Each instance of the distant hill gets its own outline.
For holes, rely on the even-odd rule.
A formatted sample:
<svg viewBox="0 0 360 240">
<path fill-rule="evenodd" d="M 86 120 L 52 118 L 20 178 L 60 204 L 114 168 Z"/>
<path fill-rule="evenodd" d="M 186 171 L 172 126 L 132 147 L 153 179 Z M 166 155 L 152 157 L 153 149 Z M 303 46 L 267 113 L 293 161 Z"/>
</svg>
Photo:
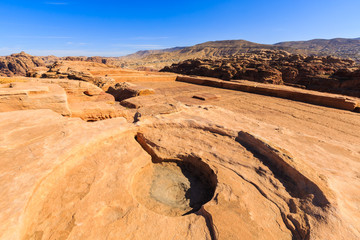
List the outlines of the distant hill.
<svg viewBox="0 0 360 240">
<path fill-rule="evenodd" d="M 202 59 L 227 57 L 250 52 L 262 49 L 279 50 L 284 50 L 290 53 L 295 54 L 325 56 L 329 55 L 344 58 L 351 58 L 360 64 L 360 38 L 348 39 L 342 38 L 328 39 L 317 39 L 306 41 L 298 41 L 282 42 L 274 44 L 261 44 L 243 40 L 234 40 L 212 41 L 207 42 L 188 47 L 178 47 L 156 50 L 147 50 L 141 51 L 122 57 L 57 57 L 53 56 L 39 57 L 48 65 L 60 60 L 85 61 L 97 62 L 120 67 L 125 68 L 145 70 L 159 70 L 166 66 L 186 60 L 198 58 Z M 12 61 L 16 61 L 16 57 L 9 56 L 7 57 L 0 57 L 0 73 L 3 75 L 10 75 L 14 72 L 18 73 L 19 71 L 24 75 L 26 71 L 32 67 L 25 65 L 23 70 L 14 70 Z"/>
<path fill-rule="evenodd" d="M 142 57 L 150 59 L 152 58 L 156 59 L 158 57 L 161 59 L 165 57 L 198 58 L 219 56 L 218 57 L 229 55 L 234 55 L 239 53 L 243 53 L 247 52 L 251 50 L 260 49 L 265 49 L 282 50 L 287 49 L 287 47 L 271 45 L 264 44 L 260 44 L 244 40 L 225 40 L 223 41 L 211 41 L 203 43 L 188 47 L 159 50 L 144 51 L 140 51 L 134 54 L 129 55 L 124 58 L 132 58 L 136 56 Z"/>
<path fill-rule="evenodd" d="M 124 67 L 135 68 L 141 66 L 146 66 L 151 67 L 156 69 L 160 69 L 167 65 L 171 65 L 172 63 L 176 63 L 183 60 L 197 58 L 205 58 L 220 57 L 234 55 L 247 52 L 252 50 L 261 49 L 271 49 L 276 50 L 287 49 L 287 47 L 278 46 L 262 44 L 255 43 L 243 40 L 227 40 L 223 41 L 212 41 L 199 44 L 190 47 L 186 47 L 177 49 L 171 49 L 172 51 L 166 49 L 162 50 L 142 51 L 123 57 L 117 58 L 126 62 Z"/>
<path fill-rule="evenodd" d="M 324 39 L 317 39 L 306 41 L 301 41 L 281 42 L 274 45 L 287 48 L 296 49 L 304 52 L 304 54 L 311 55 L 318 55 L 320 56 L 331 55 L 343 58 L 351 58 L 357 61 L 360 61 L 360 38 L 351 39 L 341 38 L 337 38 L 328 40 Z"/>
<path fill-rule="evenodd" d="M 139 58 L 147 56 L 153 54 L 159 54 L 167 52 L 173 52 L 175 51 L 184 49 L 186 47 L 173 47 L 175 48 L 170 48 L 158 50 L 147 50 L 137 51 L 137 52 L 126 56 L 126 58 L 130 59 L 133 58 Z"/>
<path fill-rule="evenodd" d="M 328 40 L 324 39 L 317 39 L 306 41 L 302 41 L 282 42 L 271 45 L 272 44 L 261 44 L 243 40 L 235 40 L 213 41 L 203 43 L 188 47 L 159 50 L 141 51 L 124 57 L 118 58 L 126 62 L 123 66 L 133 68 L 140 66 L 146 66 L 156 68 L 160 68 L 167 65 L 188 59 L 201 58 L 208 58 L 230 56 L 251 51 L 260 49 L 283 50 L 294 54 L 313 55 L 323 56 L 330 55 L 345 58 L 351 58 L 360 63 L 360 38 L 353 39 L 337 38 Z"/>
</svg>

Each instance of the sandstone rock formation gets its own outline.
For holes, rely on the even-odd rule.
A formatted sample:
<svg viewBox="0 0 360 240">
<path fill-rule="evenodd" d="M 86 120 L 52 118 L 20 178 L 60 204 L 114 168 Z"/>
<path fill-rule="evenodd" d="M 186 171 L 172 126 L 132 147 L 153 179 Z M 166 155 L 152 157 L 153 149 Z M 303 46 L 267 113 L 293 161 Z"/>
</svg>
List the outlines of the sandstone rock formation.
<svg viewBox="0 0 360 240">
<path fill-rule="evenodd" d="M 49 78 L 60 79 L 64 79 L 64 78 L 76 80 L 84 81 L 92 83 L 101 88 L 106 89 L 110 86 L 115 84 L 114 79 L 107 77 L 98 76 L 96 77 L 92 75 L 89 71 L 82 68 L 80 64 L 73 62 L 59 61 L 61 62 L 56 62 L 49 67 L 48 71 L 38 71 L 36 68 L 34 71 L 30 71 L 26 76 L 33 77 Z M 102 66 L 105 67 L 107 66 Z"/>
<path fill-rule="evenodd" d="M 118 83 L 108 89 L 107 93 L 108 93 L 114 96 L 116 101 L 121 101 L 128 98 L 147 95 L 154 94 L 154 90 L 152 89 L 142 87 L 131 83 L 124 82 L 122 83 Z"/>
<path fill-rule="evenodd" d="M 283 128 L 281 132 L 275 131 L 277 127 L 219 108 L 209 107 L 205 108 L 191 107 L 177 113 L 143 120 L 133 125 L 120 118 L 93 123 L 85 123 L 75 119 L 65 119 L 47 110 L 21 111 L 0 114 L 2 168 L 0 198 L 1 220 L 0 237 L 6 239 L 97 239 L 101 238 L 114 239 L 244 239 L 357 239 L 358 224 L 354 222 L 355 213 L 347 215 L 352 206 L 339 207 L 351 198 L 348 192 L 341 191 L 340 183 L 354 178 L 344 173 L 331 173 L 322 166 L 336 167 L 332 161 L 341 155 L 342 164 L 353 162 L 351 176 L 359 167 L 352 155 L 359 145 L 348 145 L 349 141 L 341 143 L 332 157 L 321 149 L 334 147 L 324 137 L 312 135 L 305 139 L 302 133 Z M 322 141 L 320 148 L 314 152 L 314 142 Z M 317 163 L 309 161 L 315 153 Z M 168 227 L 160 229 L 159 224 Z"/>
<path fill-rule="evenodd" d="M 19 110 L 34 109 L 50 109 L 64 116 L 70 116 L 71 114 L 68 104 L 67 100 L 67 96 L 65 90 L 57 84 L 34 83 L 32 82 L 15 82 L 17 83 L 0 84 L 0 112 L 6 112 Z"/>
<path fill-rule="evenodd" d="M 239 80 L 228 81 L 224 81 L 217 79 L 206 78 L 196 77 L 186 77 L 180 76 L 176 79 L 179 81 L 196 84 L 207 86 L 229 89 L 241 91 L 282 98 L 303 102 L 317 105 L 335 108 L 357 112 L 360 108 L 360 98 L 351 97 L 347 97 L 342 95 L 322 93 L 314 91 L 305 90 L 287 86 L 277 86 L 266 84 L 255 83 L 247 81 Z M 198 99 L 205 100 L 205 97 L 197 97 Z"/>
<path fill-rule="evenodd" d="M 27 72 L 37 67 L 41 67 L 46 65 L 45 64 L 41 58 L 32 56 L 23 52 L 22 52 L 18 54 L 12 54 L 11 56 L 1 57 L 0 58 L 0 76 L 6 76 L 10 77 L 15 75 L 18 76 L 24 76 L 28 73 Z"/>
<path fill-rule="evenodd" d="M 3 92 L 26 92 L 29 96 L 36 93 L 39 100 L 43 94 L 65 93 L 68 107 L 74 119 L 54 112 L 55 108 L 44 103 L 38 110 L 14 110 L 0 113 L 0 239 L 28 240 L 33 239 L 115 239 L 216 239 L 265 239 L 319 240 L 326 239 L 360 239 L 359 191 L 360 185 L 360 119 L 358 113 L 240 91 L 218 88 L 223 83 L 245 86 L 240 82 L 216 80 L 213 87 L 191 84 L 177 81 L 137 82 L 137 86 L 154 90 L 154 94 L 131 97 L 122 101 L 133 105 L 133 109 L 125 109 L 115 102 L 113 97 L 89 82 L 64 79 L 29 79 L 25 82 L 8 84 Z M 114 115 L 106 114 L 111 105 Z M 283 86 L 269 85 L 281 91 Z M 75 117 L 77 108 L 82 119 Z"/>
<path fill-rule="evenodd" d="M 359 67 L 357 67 L 354 61 L 349 59 L 341 59 L 329 56 L 325 57 L 321 57 L 297 55 L 293 55 L 284 51 L 260 50 L 227 58 L 187 60 L 163 69 L 160 71 L 178 73 L 188 75 L 193 75 L 213 77 L 226 80 L 237 79 L 276 84 L 286 84 L 294 86 L 303 86 L 309 89 L 321 91 L 337 93 L 360 97 L 360 88 Z"/>
<path fill-rule="evenodd" d="M 4 84 L 0 84 L 0 112 L 12 111 L 30 109 L 50 109 L 65 116 L 78 117 L 86 121 L 95 121 L 118 117 L 129 117 L 122 107 L 117 103 L 112 95 L 106 93 L 101 89 L 92 84 L 87 82 L 63 79 L 29 79 L 24 82 L 17 82 Z"/>
<path fill-rule="evenodd" d="M 68 102 L 72 117 L 79 117 L 86 121 L 95 121 L 107 119 L 111 118 L 122 117 L 128 118 L 129 116 L 119 104 L 115 102 L 115 100 L 113 96 L 104 92 L 103 90 L 96 86 L 90 83 L 81 81 L 61 79 L 45 79 L 35 80 L 34 81 L 53 83 L 57 84 L 64 88 L 67 94 Z"/>
<path fill-rule="evenodd" d="M 174 81 L 177 75 L 170 73 L 162 73 L 150 71 L 139 71 L 124 69 L 96 62 L 82 61 L 75 61 L 78 58 L 69 58 L 74 60 L 74 61 L 66 60 L 57 61 L 49 66 L 49 68 L 36 68 L 28 72 L 27 76 L 36 78 L 71 79 L 85 81 L 92 83 L 106 91 L 111 86 L 115 85 L 115 83 L 141 81 Z"/>
</svg>

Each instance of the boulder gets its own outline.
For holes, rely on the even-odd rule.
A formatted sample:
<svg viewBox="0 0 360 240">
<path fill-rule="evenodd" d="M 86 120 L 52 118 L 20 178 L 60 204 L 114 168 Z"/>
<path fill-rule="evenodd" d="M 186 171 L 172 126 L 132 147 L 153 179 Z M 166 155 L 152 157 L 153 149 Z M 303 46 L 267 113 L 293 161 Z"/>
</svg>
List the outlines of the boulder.
<svg viewBox="0 0 360 240">
<path fill-rule="evenodd" d="M 194 94 L 193 98 L 198 99 L 204 101 L 212 100 L 216 100 L 220 98 L 220 96 L 215 94 L 209 93 L 200 93 L 195 95 Z"/>
<path fill-rule="evenodd" d="M 114 96 L 116 101 L 121 101 L 132 97 L 148 95 L 154 94 L 155 92 L 153 89 L 141 87 L 132 83 L 123 82 L 121 83 L 117 83 L 113 86 L 109 87 L 108 91 L 106 92 Z"/>
</svg>

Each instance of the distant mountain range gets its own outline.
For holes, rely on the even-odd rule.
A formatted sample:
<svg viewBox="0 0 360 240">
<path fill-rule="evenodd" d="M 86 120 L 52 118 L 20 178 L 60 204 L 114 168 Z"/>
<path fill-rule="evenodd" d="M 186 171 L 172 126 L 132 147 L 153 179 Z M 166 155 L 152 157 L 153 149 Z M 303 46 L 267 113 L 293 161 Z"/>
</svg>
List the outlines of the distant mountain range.
<svg viewBox="0 0 360 240">
<path fill-rule="evenodd" d="M 27 71 L 34 65 L 29 62 L 35 62 L 38 67 L 38 61 L 43 61 L 42 65 L 48 65 L 60 60 L 81 61 L 87 61 L 103 63 L 124 68 L 143 70 L 159 70 L 166 66 L 186 60 L 198 58 L 202 59 L 213 58 L 219 58 L 247 53 L 261 49 L 280 50 L 284 50 L 290 53 L 295 54 L 325 56 L 329 55 L 344 58 L 350 58 L 360 64 L 360 38 L 349 39 L 343 38 L 329 39 L 331 40 L 321 39 L 317 39 L 306 41 L 298 41 L 282 42 L 274 44 L 261 44 L 243 40 L 235 40 L 213 41 L 203 43 L 188 47 L 179 47 L 157 50 L 147 50 L 141 51 L 122 57 L 65 57 L 47 56 L 31 59 L 32 56 L 24 53 L 16 54 L 5 57 L 0 57 L 0 75 L 12 76 L 13 75 L 25 75 Z"/>
<path fill-rule="evenodd" d="M 187 59 L 200 58 L 207 58 L 229 56 L 248 52 L 254 50 L 263 49 L 284 50 L 294 54 L 314 55 L 323 56 L 330 55 L 343 58 L 351 58 L 360 63 L 360 38 L 348 39 L 342 38 L 329 39 L 331 40 L 321 39 L 317 39 L 306 41 L 298 41 L 282 42 L 274 44 L 261 44 L 243 40 L 235 40 L 213 41 L 203 43 L 188 47 L 181 47 L 159 50 L 140 51 L 124 57 L 120 57 L 119 59 L 126 61 L 129 67 L 140 66 L 147 66 L 157 68 Z"/>
</svg>

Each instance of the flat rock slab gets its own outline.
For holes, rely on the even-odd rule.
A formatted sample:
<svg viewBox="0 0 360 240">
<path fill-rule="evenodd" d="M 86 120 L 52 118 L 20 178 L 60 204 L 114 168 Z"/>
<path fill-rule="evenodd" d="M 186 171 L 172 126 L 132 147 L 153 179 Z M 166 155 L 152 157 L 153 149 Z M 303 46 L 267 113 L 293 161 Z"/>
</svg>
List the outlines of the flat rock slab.
<svg viewBox="0 0 360 240">
<path fill-rule="evenodd" d="M 221 96 L 210 93 L 200 93 L 195 95 L 194 94 L 193 98 L 205 101 L 212 100 L 216 100 L 220 98 L 220 97 Z"/>
<path fill-rule="evenodd" d="M 63 88 L 56 84 L 49 83 L 27 82 L 14 82 L 16 83 L 2 84 L 0 86 L 0 112 L 4 112 L 21 110 L 34 109 L 50 109 L 65 116 L 70 116 L 71 114 L 68 104 L 67 98 L 67 94 Z"/>
<path fill-rule="evenodd" d="M 61 79 L 31 79 L 32 82 L 39 85 L 46 83 L 49 84 L 55 84 L 61 86 L 65 90 L 69 107 L 71 112 L 71 117 L 78 117 L 86 121 L 94 121 L 101 120 L 118 117 L 125 117 L 126 115 L 123 108 L 117 103 L 112 95 L 106 93 L 100 88 L 88 82 L 75 80 Z"/>
<path fill-rule="evenodd" d="M 76 117 L 80 118 L 85 121 L 91 122 L 119 117 L 123 117 L 127 119 L 133 118 L 129 111 L 124 107 L 119 104 L 113 103 L 115 104 L 110 104 L 106 102 L 100 102 L 84 101 L 81 102 L 74 102 L 69 104 L 72 113 L 71 117 Z"/>
<path fill-rule="evenodd" d="M 179 76 L 176 81 L 178 81 L 201 85 L 214 87 L 234 90 L 247 92 L 270 96 L 293 100 L 308 103 L 322 106 L 335 108 L 344 110 L 355 111 L 360 107 L 360 99 L 353 97 L 349 97 L 342 95 L 318 92 L 314 91 L 301 89 L 287 86 L 283 86 L 267 84 L 257 83 L 246 81 L 225 81 L 217 79 L 208 78 L 192 77 Z"/>
</svg>

